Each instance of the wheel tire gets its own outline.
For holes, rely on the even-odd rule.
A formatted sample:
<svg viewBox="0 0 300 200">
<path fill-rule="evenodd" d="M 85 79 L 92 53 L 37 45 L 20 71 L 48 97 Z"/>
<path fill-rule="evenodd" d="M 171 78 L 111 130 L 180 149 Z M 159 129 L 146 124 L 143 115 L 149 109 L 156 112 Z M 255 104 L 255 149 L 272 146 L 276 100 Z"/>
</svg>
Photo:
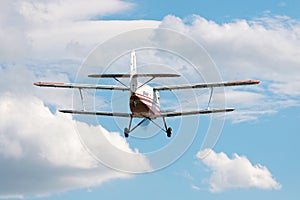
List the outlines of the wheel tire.
<svg viewBox="0 0 300 200">
<path fill-rule="evenodd" d="M 128 128 L 124 128 L 124 134 L 125 138 L 128 138 L 129 134 L 129 129 Z"/>
<path fill-rule="evenodd" d="M 169 127 L 166 132 L 167 132 L 167 137 L 171 137 L 172 133 L 172 129 L 173 128 Z"/>
</svg>

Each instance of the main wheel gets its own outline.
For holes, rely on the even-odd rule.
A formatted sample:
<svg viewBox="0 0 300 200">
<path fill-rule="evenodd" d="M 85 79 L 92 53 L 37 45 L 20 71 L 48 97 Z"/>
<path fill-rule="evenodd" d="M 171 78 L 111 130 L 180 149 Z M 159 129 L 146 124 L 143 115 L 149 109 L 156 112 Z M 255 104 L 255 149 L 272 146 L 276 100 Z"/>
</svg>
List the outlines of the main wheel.
<svg viewBox="0 0 300 200">
<path fill-rule="evenodd" d="M 125 138 L 128 138 L 129 134 L 129 129 L 128 128 L 124 128 L 124 134 Z"/>
<path fill-rule="evenodd" d="M 171 137 L 172 133 L 172 129 L 173 128 L 169 127 L 166 132 L 167 133 L 167 137 Z"/>
</svg>

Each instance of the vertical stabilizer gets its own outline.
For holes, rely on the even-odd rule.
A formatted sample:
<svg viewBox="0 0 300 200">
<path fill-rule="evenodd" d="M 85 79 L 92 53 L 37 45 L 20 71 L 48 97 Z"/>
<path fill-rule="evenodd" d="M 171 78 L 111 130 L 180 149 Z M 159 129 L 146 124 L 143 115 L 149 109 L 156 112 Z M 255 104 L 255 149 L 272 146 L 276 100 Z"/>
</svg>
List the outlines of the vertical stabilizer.
<svg viewBox="0 0 300 200">
<path fill-rule="evenodd" d="M 133 75 L 137 74 L 136 63 L 136 55 L 134 49 L 131 53 L 131 57 L 130 70 L 130 86 L 131 92 L 135 92 L 137 88 L 137 77 Z"/>
</svg>

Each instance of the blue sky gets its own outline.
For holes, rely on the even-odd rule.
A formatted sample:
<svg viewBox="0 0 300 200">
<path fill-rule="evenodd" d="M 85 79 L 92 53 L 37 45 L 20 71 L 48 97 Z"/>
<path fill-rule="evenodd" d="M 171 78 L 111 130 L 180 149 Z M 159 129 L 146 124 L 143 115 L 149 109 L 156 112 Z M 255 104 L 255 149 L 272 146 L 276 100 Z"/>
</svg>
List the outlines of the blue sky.
<svg viewBox="0 0 300 200">
<path fill-rule="evenodd" d="M 207 1 L 198 0 L 186 1 L 121 1 L 117 0 L 108 3 L 92 1 L 91 6 L 83 6 L 77 1 L 72 5 L 73 12 L 68 10 L 70 0 L 60 4 L 44 2 L 33 6 L 31 1 L 3 1 L 0 17 L 1 32 L 0 79 L 0 97 L 1 118 L 0 127 L 0 173 L 4 181 L 12 180 L 7 183 L 0 180 L 0 197 L 6 199 L 19 197 L 43 199 L 155 199 L 284 199 L 296 200 L 299 195 L 300 177 L 298 170 L 300 166 L 298 157 L 300 150 L 298 145 L 300 125 L 299 58 L 300 2 L 291 0 L 281 1 Z M 77 140 L 76 128 L 89 133 L 101 133 L 127 151 L 134 152 L 135 146 L 142 151 L 168 144 L 172 141 L 160 135 L 153 140 L 129 138 L 127 142 L 122 139 L 122 130 L 109 119 L 98 119 L 102 127 L 91 126 L 74 120 L 70 117 L 55 113 L 55 109 L 72 107 L 72 93 L 60 90 L 33 88 L 32 82 L 41 80 L 62 81 L 74 80 L 79 67 L 88 54 L 98 44 L 125 31 L 145 27 L 156 27 L 158 26 L 171 29 L 186 35 L 204 46 L 218 67 L 224 80 L 257 78 L 263 82 L 259 85 L 246 88 L 226 90 L 227 106 L 236 108 L 235 114 L 228 115 L 221 135 L 213 150 L 214 155 L 205 161 L 197 157 L 210 121 L 209 117 L 200 117 L 200 126 L 192 143 L 179 159 L 162 169 L 149 173 L 135 175 L 121 173 L 102 166 L 89 157 Z M 147 159 L 141 156 L 139 161 L 142 167 L 149 168 Z M 127 162 L 114 155 L 120 165 L 127 166 Z M 181 120 L 167 120 L 174 128 Z M 219 175 L 221 179 L 230 175 L 227 181 L 218 180 L 215 175 Z M 258 183 L 252 182 L 249 178 L 257 178 Z M 48 13 L 43 12 L 43 8 L 49 9 Z M 119 64 L 126 62 L 126 56 Z M 26 182 L 33 186 L 25 187 Z"/>
<path fill-rule="evenodd" d="M 222 2 L 216 0 L 210 1 L 202 1 L 194 0 L 187 2 L 181 0 L 177 1 L 170 1 L 172 0 L 162 1 L 164 2 L 156 0 L 152 1 L 131 1 L 136 3 L 136 8 L 134 11 L 127 13 L 122 13 L 121 15 L 111 16 L 107 16 L 107 18 L 112 19 L 125 19 L 152 19 L 161 20 L 167 15 L 172 14 L 182 18 L 195 14 L 200 15 L 208 19 L 213 20 L 219 22 L 229 22 L 235 19 L 251 19 L 254 17 L 259 17 L 263 15 L 267 12 L 271 12 L 275 15 L 285 15 L 289 16 L 293 18 L 299 18 L 299 11 L 298 13 L 299 2 L 295 1 L 282 1 L 278 0 L 264 1 L 249 1 L 243 2 L 235 0 L 225 1 L 227 2 L 222 1 Z"/>
</svg>

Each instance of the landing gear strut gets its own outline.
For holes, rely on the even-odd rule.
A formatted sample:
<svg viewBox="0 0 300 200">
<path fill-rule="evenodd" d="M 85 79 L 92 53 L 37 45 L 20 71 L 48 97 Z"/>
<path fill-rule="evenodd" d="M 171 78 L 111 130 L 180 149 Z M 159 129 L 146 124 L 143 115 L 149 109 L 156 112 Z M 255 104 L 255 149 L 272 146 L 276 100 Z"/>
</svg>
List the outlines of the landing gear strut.
<svg viewBox="0 0 300 200">
<path fill-rule="evenodd" d="M 165 118 L 163 117 L 164 126 L 165 128 L 165 132 L 167 133 L 167 137 L 171 137 L 172 133 L 172 128 L 170 127 L 167 128 L 167 126 Z"/>
<path fill-rule="evenodd" d="M 166 130 L 167 136 L 167 137 L 171 137 L 172 133 L 172 128 L 170 127 Z"/>
<path fill-rule="evenodd" d="M 129 134 L 129 132 L 130 132 L 128 128 L 124 128 L 124 137 L 127 138 L 128 138 Z"/>
<path fill-rule="evenodd" d="M 129 127 L 128 128 L 124 128 L 124 137 L 127 138 L 128 137 L 130 132 L 131 132 L 147 120 L 149 118 L 145 118 L 142 120 L 135 126 L 131 129 L 132 119 L 132 115 L 130 118 Z"/>
<path fill-rule="evenodd" d="M 132 121 L 132 117 L 131 115 L 129 124 L 128 128 L 124 128 L 124 137 L 127 138 L 129 137 L 129 133 L 131 132 L 139 126 L 144 122 L 147 120 L 149 120 L 155 125 L 165 132 L 166 132 L 167 136 L 167 137 L 171 137 L 172 135 L 172 129 L 171 127 L 167 127 L 166 121 L 164 117 L 163 118 L 164 127 L 162 127 L 153 120 L 150 118 L 146 118 L 146 117 L 142 120 L 136 125 L 132 128 L 131 129 Z"/>
<path fill-rule="evenodd" d="M 127 138 L 128 138 L 129 135 L 132 122 L 132 117 L 131 115 L 129 123 L 129 127 L 128 128 L 124 128 L 124 137 Z"/>
</svg>

